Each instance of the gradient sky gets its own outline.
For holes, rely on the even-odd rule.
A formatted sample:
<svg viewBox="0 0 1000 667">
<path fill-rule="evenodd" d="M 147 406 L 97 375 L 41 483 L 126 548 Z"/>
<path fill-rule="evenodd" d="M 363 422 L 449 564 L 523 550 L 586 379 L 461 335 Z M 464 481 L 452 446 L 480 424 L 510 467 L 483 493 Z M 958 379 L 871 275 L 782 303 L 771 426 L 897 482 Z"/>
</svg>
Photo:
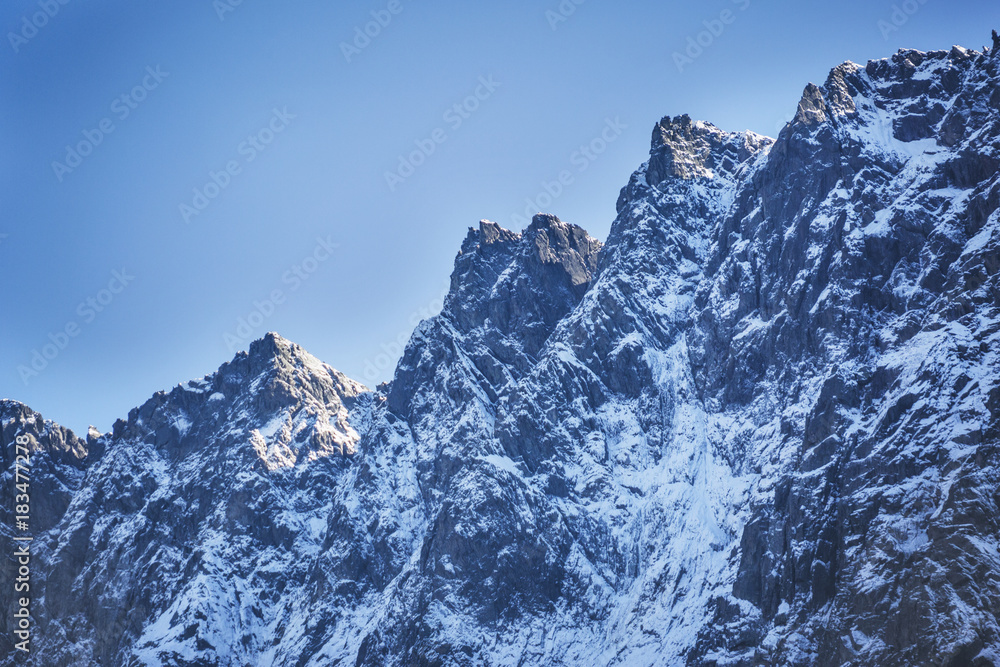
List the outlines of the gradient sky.
<svg viewBox="0 0 1000 667">
<path fill-rule="evenodd" d="M 0 395 L 25 402 L 43 415 L 84 433 L 89 423 L 105 430 L 156 391 L 213 371 L 251 340 L 272 329 L 369 386 L 391 377 L 399 342 L 438 304 L 466 229 L 485 217 L 518 229 L 518 218 L 564 169 L 573 179 L 543 208 L 606 238 L 619 190 L 648 153 L 651 127 L 663 115 L 689 114 L 729 130 L 749 129 L 772 136 L 791 116 L 806 82 L 822 82 L 830 68 L 848 59 L 863 63 L 908 46 L 925 50 L 989 44 L 990 27 L 1000 27 L 997 0 L 815 3 L 735 0 L 704 2 L 612 2 L 600 0 L 535 2 L 281 2 L 221 0 L 6 0 L 0 10 L 5 39 L 0 48 L 2 155 L 0 235 Z M 435 147 L 410 174 L 390 187 L 385 176 L 419 145 Z M 370 42 L 344 50 L 374 17 L 384 22 Z M 53 356 L 39 373 L 23 379 L 19 367 L 30 368 L 35 351 Z M 680 68 L 675 60 L 699 35 L 706 46 Z M 611 139 L 600 154 L 578 152 L 604 134 Z M 185 217 L 180 205 L 205 208 Z M 82 141 L 84 156 L 66 155 Z M 238 331 L 240 317 L 255 326 Z M 214 198 L 197 201 L 195 189 Z"/>
</svg>

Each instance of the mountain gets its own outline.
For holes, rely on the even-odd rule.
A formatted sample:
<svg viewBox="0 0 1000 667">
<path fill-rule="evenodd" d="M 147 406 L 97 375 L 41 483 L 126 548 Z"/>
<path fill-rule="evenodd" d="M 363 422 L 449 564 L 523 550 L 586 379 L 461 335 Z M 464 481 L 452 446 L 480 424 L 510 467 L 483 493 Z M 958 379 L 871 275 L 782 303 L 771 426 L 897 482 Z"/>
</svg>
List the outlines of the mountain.
<svg viewBox="0 0 1000 667">
<path fill-rule="evenodd" d="M 775 139 L 723 130 L 685 116 L 661 119 L 653 129 L 650 155 L 622 189 L 610 235 L 603 245 L 576 226 L 539 213 L 520 234 L 484 220 L 461 243 L 443 312 L 417 326 L 390 383 L 370 391 L 273 333 L 212 374 L 157 394 L 108 432 L 80 439 L 13 400 L 0 403 L 5 540 L 11 542 L 15 438 L 25 436 L 32 452 L 32 649 L 37 665 L 868 665 L 984 666 L 1000 664 L 1000 60 L 999 38 L 990 50 L 900 51 L 890 58 L 834 67 L 823 86 L 807 85 L 795 115 Z M 10 614 L 3 655 L 15 655 Z M 14 592 L 3 587 L 0 604 L 13 610 Z M 8 555 L 5 576 L 13 579 L 17 563 Z"/>
</svg>

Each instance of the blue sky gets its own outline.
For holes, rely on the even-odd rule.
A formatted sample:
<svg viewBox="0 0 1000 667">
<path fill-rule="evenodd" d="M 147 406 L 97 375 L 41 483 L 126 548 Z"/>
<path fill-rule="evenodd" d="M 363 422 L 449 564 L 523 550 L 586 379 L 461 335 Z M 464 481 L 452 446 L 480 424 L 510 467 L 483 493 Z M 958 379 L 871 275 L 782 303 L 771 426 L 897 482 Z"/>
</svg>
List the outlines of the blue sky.
<svg viewBox="0 0 1000 667">
<path fill-rule="evenodd" d="M 1000 7 L 995 0 L 807 3 L 754 0 L 613 3 L 606 0 L 518 2 L 263 2 L 259 0 L 7 0 L 0 9 L 1 47 L 0 253 L 0 396 L 16 399 L 80 432 L 92 423 L 105 430 L 156 391 L 210 372 L 271 329 L 369 386 L 390 378 L 399 349 L 416 321 L 437 308 L 465 230 L 484 217 L 518 229 L 526 209 L 544 208 L 605 238 L 619 190 L 647 155 L 651 127 L 663 115 L 689 114 L 729 130 L 749 129 L 773 136 L 793 112 L 805 83 L 821 81 L 839 62 L 888 56 L 900 47 L 931 49 L 988 44 L 990 27 L 1000 27 Z"/>
</svg>

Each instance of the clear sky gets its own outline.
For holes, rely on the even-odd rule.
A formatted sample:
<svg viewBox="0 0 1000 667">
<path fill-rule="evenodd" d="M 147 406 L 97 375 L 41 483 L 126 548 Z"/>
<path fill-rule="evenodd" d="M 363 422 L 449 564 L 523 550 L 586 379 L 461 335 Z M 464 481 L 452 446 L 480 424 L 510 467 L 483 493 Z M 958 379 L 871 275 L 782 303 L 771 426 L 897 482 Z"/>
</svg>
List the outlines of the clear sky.
<svg viewBox="0 0 1000 667">
<path fill-rule="evenodd" d="M 606 238 L 619 190 L 648 153 L 650 131 L 660 116 L 686 113 L 729 130 L 749 129 L 772 136 L 791 115 L 806 82 L 821 82 L 835 64 L 889 56 L 898 48 L 943 49 L 958 44 L 981 49 L 1000 20 L 997 0 L 941 0 L 804 2 L 753 0 L 654 2 L 571 0 L 482 2 L 387 0 L 348 2 L 226 0 L 6 0 L 2 5 L 0 199 L 0 396 L 17 399 L 79 432 L 92 423 L 105 430 L 156 391 L 210 372 L 271 329 L 369 386 L 390 378 L 399 350 L 417 320 L 437 307 L 465 230 L 485 217 L 519 230 L 525 212 L 543 208 Z"/>
</svg>

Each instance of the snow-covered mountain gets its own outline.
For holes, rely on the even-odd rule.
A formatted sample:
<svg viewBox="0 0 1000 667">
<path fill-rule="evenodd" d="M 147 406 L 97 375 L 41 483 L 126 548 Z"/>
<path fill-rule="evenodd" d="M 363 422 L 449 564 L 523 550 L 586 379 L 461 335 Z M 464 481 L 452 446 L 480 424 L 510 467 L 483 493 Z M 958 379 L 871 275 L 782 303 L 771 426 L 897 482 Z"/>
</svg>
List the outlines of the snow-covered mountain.
<svg viewBox="0 0 1000 667">
<path fill-rule="evenodd" d="M 12 544 L 14 438 L 26 435 L 32 450 L 32 652 L 38 665 L 1000 665 L 1000 38 L 991 50 L 899 51 L 889 59 L 837 66 L 822 86 L 807 85 L 795 116 L 776 138 L 728 132 L 681 115 L 655 124 L 650 155 L 623 187 L 608 242 L 601 244 L 578 227 L 541 213 L 519 234 L 484 220 L 462 243 L 443 312 L 417 326 L 391 382 L 372 392 L 273 333 L 209 376 L 157 394 L 104 435 L 92 432 L 85 441 L 14 401 L 0 402 L 4 542 Z M 0 607 L 14 609 L 13 590 L 2 587 Z M 15 653 L 8 630 L 1 649 L 8 661 Z M 9 582 L 17 565 L 8 554 L 2 563 Z"/>
</svg>

